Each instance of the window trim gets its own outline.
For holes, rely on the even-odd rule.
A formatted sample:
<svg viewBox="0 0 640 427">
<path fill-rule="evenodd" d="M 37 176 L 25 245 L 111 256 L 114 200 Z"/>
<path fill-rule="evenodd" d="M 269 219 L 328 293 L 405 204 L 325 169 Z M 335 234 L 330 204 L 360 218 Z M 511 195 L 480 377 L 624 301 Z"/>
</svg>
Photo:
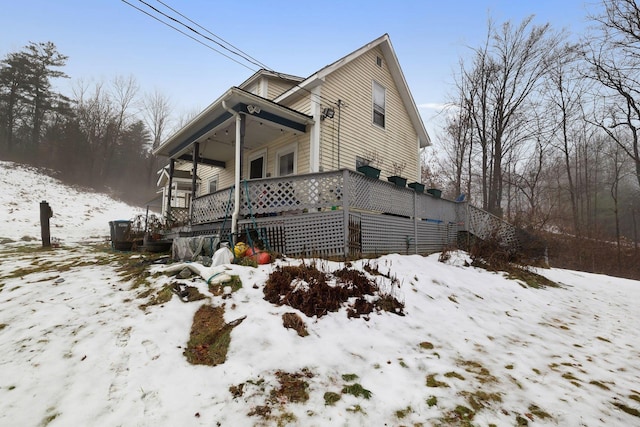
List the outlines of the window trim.
<svg viewBox="0 0 640 427">
<path fill-rule="evenodd" d="M 219 183 L 219 177 L 217 174 L 209 179 L 207 184 L 208 194 L 210 194 L 214 193 L 218 191 Z M 211 191 L 211 184 L 213 183 L 215 182 L 216 189 L 213 191 Z"/>
<path fill-rule="evenodd" d="M 276 152 L 276 172 L 275 170 L 277 176 L 285 176 L 296 175 L 298 171 L 297 172 L 298 158 L 298 143 L 294 143 L 283 147 Z M 291 174 L 287 175 L 280 175 L 280 163 L 281 157 L 293 153 L 293 170 Z"/>
<path fill-rule="evenodd" d="M 386 129 L 386 88 L 375 80 L 372 80 L 372 95 L 371 102 L 372 100 L 371 106 L 372 110 L 372 123 L 377 126 L 383 129 Z M 382 90 L 383 100 L 384 105 L 380 106 L 376 105 L 375 100 L 376 88 L 378 87 Z M 376 107 L 381 107 L 382 111 L 377 113 L 382 116 L 382 125 L 376 121 Z"/>
</svg>

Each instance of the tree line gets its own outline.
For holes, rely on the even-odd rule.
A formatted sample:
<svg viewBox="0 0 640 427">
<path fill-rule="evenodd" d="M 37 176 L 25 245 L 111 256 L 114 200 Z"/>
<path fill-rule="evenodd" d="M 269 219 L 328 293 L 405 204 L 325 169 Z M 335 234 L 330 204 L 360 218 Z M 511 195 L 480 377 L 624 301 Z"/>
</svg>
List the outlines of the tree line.
<svg viewBox="0 0 640 427">
<path fill-rule="evenodd" d="M 590 18 L 592 25 L 587 34 L 576 35 L 554 29 L 551 24 L 536 25 L 532 16 L 518 23 L 488 21 L 486 35 L 466 59 L 460 60 L 445 126 L 435 138 L 440 154 L 423 165 L 423 182 L 440 186 L 453 198 L 464 192 L 470 202 L 521 227 L 537 232 L 543 231 L 598 242 L 617 249 L 617 266 L 622 265 L 624 249 L 638 249 L 638 227 L 640 204 L 640 9 L 634 0 L 602 0 Z M 173 120 L 170 102 L 160 92 L 142 93 L 134 78 L 118 76 L 107 82 L 74 82 L 70 97 L 54 91 L 53 82 L 70 78 L 63 72 L 67 59 L 52 42 L 32 43 L 0 60 L 0 158 L 51 168 L 65 181 L 112 193 L 127 201 L 142 204 L 155 195 L 156 172 L 162 165 L 150 150 L 161 142 Z"/>
<path fill-rule="evenodd" d="M 21 50 L 7 54 L 0 62 L 0 158 L 51 169 L 65 182 L 107 192 L 128 202 L 143 206 L 155 196 L 157 175 L 156 171 L 162 166 L 159 159 L 151 154 L 151 148 L 159 144 L 170 122 L 171 109 L 169 100 L 159 92 L 142 94 L 134 77 L 117 76 L 107 82 L 73 82 L 71 97 L 54 90 L 54 82 L 68 78 L 64 71 L 68 57 L 59 52 L 53 42 L 31 42 Z"/>
<path fill-rule="evenodd" d="M 440 143 L 444 156 L 438 161 L 430 161 L 428 173 L 452 194 L 467 193 L 472 203 L 506 220 L 534 231 L 549 231 L 575 237 L 605 241 L 617 248 L 619 265 L 624 248 L 638 248 L 637 222 L 640 217 L 640 9 L 634 0 L 602 0 L 596 12 L 588 17 L 592 25 L 586 34 L 576 36 L 553 28 L 550 24 L 535 25 L 531 16 L 519 23 L 508 22 L 497 24 L 489 20 L 485 39 L 472 49 L 470 59 L 461 60 L 455 78 L 455 86 Z"/>
</svg>

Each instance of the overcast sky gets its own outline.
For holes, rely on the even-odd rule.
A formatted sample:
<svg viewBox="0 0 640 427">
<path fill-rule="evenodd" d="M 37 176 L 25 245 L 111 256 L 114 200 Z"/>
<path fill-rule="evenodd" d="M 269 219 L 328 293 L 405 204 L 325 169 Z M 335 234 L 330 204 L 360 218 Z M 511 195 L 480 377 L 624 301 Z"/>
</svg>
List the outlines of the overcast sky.
<svg viewBox="0 0 640 427">
<path fill-rule="evenodd" d="M 435 134 L 434 106 L 443 104 L 452 90 L 453 74 L 461 56 L 469 55 L 469 48 L 478 46 L 485 37 L 488 17 L 499 23 L 509 20 L 517 23 L 533 13 L 536 23 L 551 23 L 555 29 L 565 28 L 574 33 L 583 33 L 587 26 L 586 15 L 597 6 L 598 0 L 491 0 L 341 1 L 329 0 L 316 2 L 284 1 L 266 1 L 225 2 L 194 0 L 185 1 L 163 0 L 163 2 L 276 71 L 305 77 L 385 33 L 389 34 L 408 83 L 430 134 Z M 71 82 L 109 80 L 118 75 L 134 75 L 144 91 L 159 90 L 172 100 L 176 115 L 204 108 L 231 86 L 238 85 L 259 68 L 240 59 L 241 65 L 202 45 L 144 14 L 121 0 L 0 0 L 2 7 L 0 18 L 0 57 L 20 49 L 29 42 L 51 41 L 69 58 L 66 70 Z M 126 0 L 132 5 L 150 11 L 140 0 Z M 148 4 L 167 10 L 156 0 L 145 0 Z M 69 93 L 69 82 L 60 85 L 62 92 Z"/>
</svg>

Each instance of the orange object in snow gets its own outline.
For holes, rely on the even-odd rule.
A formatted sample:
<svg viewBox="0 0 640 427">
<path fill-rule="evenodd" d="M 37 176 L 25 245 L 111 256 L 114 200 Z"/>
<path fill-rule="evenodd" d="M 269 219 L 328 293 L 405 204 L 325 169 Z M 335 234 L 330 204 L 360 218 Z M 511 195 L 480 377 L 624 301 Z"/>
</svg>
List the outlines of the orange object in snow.
<svg viewBox="0 0 640 427">
<path fill-rule="evenodd" d="M 269 253 L 260 251 L 260 249 L 253 247 L 255 248 L 249 248 L 246 252 L 246 256 L 249 256 L 256 260 L 257 264 L 267 264 L 271 262 L 271 259 Z"/>
<path fill-rule="evenodd" d="M 258 263 L 259 264 L 263 265 L 264 264 L 268 264 L 272 261 L 271 260 L 269 253 L 265 252 L 261 252 L 257 254 L 256 253 L 255 257 Z"/>
</svg>

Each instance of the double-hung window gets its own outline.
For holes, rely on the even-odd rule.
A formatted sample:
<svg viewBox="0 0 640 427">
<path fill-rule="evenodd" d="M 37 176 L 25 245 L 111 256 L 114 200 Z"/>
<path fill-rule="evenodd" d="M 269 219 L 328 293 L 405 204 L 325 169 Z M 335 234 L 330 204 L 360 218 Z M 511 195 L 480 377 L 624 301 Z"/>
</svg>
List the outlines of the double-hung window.
<svg viewBox="0 0 640 427">
<path fill-rule="evenodd" d="M 373 80 L 373 123 L 384 128 L 385 126 L 385 109 L 386 99 L 385 88 Z"/>
</svg>

